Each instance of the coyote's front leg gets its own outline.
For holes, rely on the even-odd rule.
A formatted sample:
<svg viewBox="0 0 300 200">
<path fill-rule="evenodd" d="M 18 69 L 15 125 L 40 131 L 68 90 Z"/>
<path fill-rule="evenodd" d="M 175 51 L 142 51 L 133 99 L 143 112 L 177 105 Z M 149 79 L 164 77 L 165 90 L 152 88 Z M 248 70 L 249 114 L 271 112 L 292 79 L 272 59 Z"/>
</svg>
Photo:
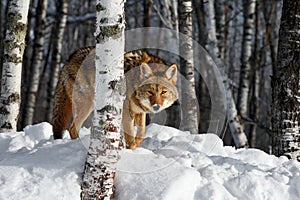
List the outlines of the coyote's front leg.
<svg viewBox="0 0 300 200">
<path fill-rule="evenodd" d="M 126 148 L 131 149 L 132 149 L 136 148 L 136 144 L 134 134 L 134 121 L 133 117 L 130 112 L 129 109 L 129 100 L 127 99 L 126 98 L 123 104 L 122 121 L 124 136 L 126 144 Z"/>
<path fill-rule="evenodd" d="M 135 138 L 136 146 L 137 147 L 139 147 L 141 144 L 145 136 L 146 130 L 145 128 L 146 124 L 146 113 L 139 113 L 134 115 L 134 120 L 137 127 L 137 133 Z"/>
</svg>

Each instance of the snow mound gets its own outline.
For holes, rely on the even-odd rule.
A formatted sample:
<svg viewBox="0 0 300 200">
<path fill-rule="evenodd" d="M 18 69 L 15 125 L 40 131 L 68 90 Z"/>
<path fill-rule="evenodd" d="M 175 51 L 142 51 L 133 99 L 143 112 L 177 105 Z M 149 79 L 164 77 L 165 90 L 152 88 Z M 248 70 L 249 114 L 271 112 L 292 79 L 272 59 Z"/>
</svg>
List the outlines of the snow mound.
<svg viewBox="0 0 300 200">
<path fill-rule="evenodd" d="M 259 200 L 272 199 L 300 199 L 299 193 L 296 189 L 300 182 L 296 183 L 300 177 L 300 164 L 295 161 L 290 161 L 284 157 L 278 158 L 256 149 L 247 149 L 236 150 L 231 147 L 223 147 L 223 142 L 214 134 L 194 135 L 171 128 L 157 125 L 150 125 L 147 130 L 147 134 L 148 138 L 142 143 L 142 149 L 151 149 L 146 152 L 141 150 L 127 150 L 122 152 L 117 174 L 116 181 L 116 199 L 170 199 L 174 200 L 186 199 L 205 200 L 209 199 L 213 200 L 234 199 L 255 199 Z"/>
<path fill-rule="evenodd" d="M 23 132 L 11 133 L 0 133 L 0 199 L 13 200 L 22 199 L 26 200 L 41 199 L 45 200 L 62 199 L 79 199 L 80 191 L 80 184 L 83 167 L 86 157 L 86 148 L 84 148 L 80 140 L 76 140 L 72 141 L 68 139 L 54 141 L 52 137 L 52 127 L 48 122 L 26 127 Z"/>
<path fill-rule="evenodd" d="M 256 149 L 244 149 L 236 150 L 231 147 L 224 147 L 222 142 L 215 134 L 194 135 L 169 127 L 152 124 L 147 127 L 147 137 L 140 148 L 133 150 L 122 150 L 121 158 L 117 165 L 117 170 L 115 183 L 116 191 L 114 199 L 129 200 L 158 200 L 162 199 L 167 200 L 221 200 L 225 199 L 262 200 L 300 199 L 300 164 L 283 157 L 278 158 Z M 73 200 L 80 199 L 80 191 L 81 179 L 89 141 L 89 129 L 81 129 L 81 138 L 76 140 L 70 140 L 68 136 L 61 140 L 53 140 L 51 124 L 42 123 L 32 126 L 27 126 L 22 133 L 0 133 L 0 199 L 50 199 L 60 199 Z"/>
</svg>

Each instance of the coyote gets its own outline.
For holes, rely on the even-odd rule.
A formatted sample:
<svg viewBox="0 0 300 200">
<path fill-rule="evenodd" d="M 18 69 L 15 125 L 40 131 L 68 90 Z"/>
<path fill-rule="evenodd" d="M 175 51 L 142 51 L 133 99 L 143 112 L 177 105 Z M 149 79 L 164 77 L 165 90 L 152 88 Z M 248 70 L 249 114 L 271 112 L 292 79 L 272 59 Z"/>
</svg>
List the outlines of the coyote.
<svg viewBox="0 0 300 200">
<path fill-rule="evenodd" d="M 126 97 L 123 104 L 122 121 L 124 136 L 127 148 L 132 149 L 140 146 L 145 136 L 146 114 L 151 112 L 156 113 L 172 105 L 178 98 L 178 92 L 176 88 L 177 76 L 177 67 L 175 63 L 167 67 L 163 60 L 151 55 L 144 50 L 139 50 L 130 52 L 124 54 L 124 71 L 126 79 Z M 78 133 L 82 125 L 93 109 L 95 74 L 95 47 L 86 47 L 77 50 L 71 55 L 61 71 L 56 91 L 52 122 L 53 127 L 54 139 L 61 139 L 64 131 L 68 128 L 71 139 L 75 139 L 79 137 Z M 134 135 L 134 122 L 137 127 L 137 131 Z"/>
</svg>

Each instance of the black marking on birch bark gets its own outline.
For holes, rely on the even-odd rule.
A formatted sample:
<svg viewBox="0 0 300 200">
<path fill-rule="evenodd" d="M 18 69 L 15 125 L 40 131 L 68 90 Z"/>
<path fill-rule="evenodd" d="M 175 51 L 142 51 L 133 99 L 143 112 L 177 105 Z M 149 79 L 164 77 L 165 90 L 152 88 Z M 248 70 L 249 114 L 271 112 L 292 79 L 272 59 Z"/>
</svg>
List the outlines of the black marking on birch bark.
<svg viewBox="0 0 300 200">
<path fill-rule="evenodd" d="M 96 6 L 96 11 L 98 12 L 102 11 L 106 9 L 101 3 L 98 3 Z"/>
<path fill-rule="evenodd" d="M 7 122 L 5 122 L 1 127 L 1 129 L 12 129 L 12 127 L 11 123 Z"/>
<path fill-rule="evenodd" d="M 105 17 L 101 19 L 100 18 L 100 23 L 108 23 L 108 19 L 109 18 Z"/>
<path fill-rule="evenodd" d="M 10 38 L 5 40 L 5 48 L 6 52 L 10 52 L 14 49 L 19 48 L 19 49 L 22 55 L 23 53 L 25 48 L 25 44 L 23 43 L 19 43 L 24 40 L 26 33 L 26 31 L 27 27 L 25 23 L 19 22 L 22 18 L 21 14 L 17 13 L 8 13 L 7 21 L 7 28 L 9 32 Z M 22 61 L 22 57 L 17 56 L 17 54 L 7 55 L 6 53 L 4 56 L 4 62 L 8 62 L 19 63 Z"/>
<path fill-rule="evenodd" d="M 121 24 L 123 24 L 123 19 L 124 21 L 125 17 L 124 15 L 119 15 L 119 20 L 117 21 Z"/>
<path fill-rule="evenodd" d="M 18 63 L 22 62 L 22 57 L 18 57 L 17 54 L 11 54 L 13 55 L 6 57 L 9 58 L 5 61 L 16 63 Z"/>
<path fill-rule="evenodd" d="M 103 25 L 105 26 L 100 26 L 100 32 L 96 37 L 96 42 L 98 43 L 102 43 L 104 42 L 106 38 L 111 38 L 116 39 L 121 37 L 121 34 L 124 28 L 118 25 L 107 25 L 109 26 Z"/>
<path fill-rule="evenodd" d="M 116 86 L 118 82 L 117 80 L 112 80 L 114 81 L 110 81 L 109 84 L 109 89 L 115 90 L 116 88 Z"/>
<path fill-rule="evenodd" d="M 7 25 L 8 29 L 13 29 L 15 27 L 18 22 L 18 21 L 22 19 L 22 15 L 21 14 L 13 13 L 9 12 L 11 13 L 8 13 L 7 18 Z"/>
<path fill-rule="evenodd" d="M 20 95 L 17 93 L 12 93 L 8 98 L 6 101 L 7 104 L 14 103 L 19 103 L 20 101 Z"/>
<path fill-rule="evenodd" d="M 17 93 L 12 93 L 8 98 L 2 101 L 2 104 L 7 105 L 11 104 L 12 103 L 19 103 L 20 101 L 20 95 Z"/>
<path fill-rule="evenodd" d="M 102 114 L 102 116 L 105 112 L 115 114 L 117 113 L 117 111 L 116 107 L 115 107 L 111 105 L 106 105 L 106 106 L 99 110 L 97 110 L 98 115 L 99 114 Z"/>
<path fill-rule="evenodd" d="M 21 14 L 15 13 L 10 13 L 9 12 L 7 21 L 8 30 L 15 30 L 10 34 L 13 34 L 15 40 L 19 42 L 23 40 L 25 37 L 27 27 L 25 23 L 19 22 L 22 18 Z"/>
<path fill-rule="evenodd" d="M 0 113 L 4 115 L 6 115 L 10 113 L 5 106 L 2 106 L 0 109 Z"/>
</svg>

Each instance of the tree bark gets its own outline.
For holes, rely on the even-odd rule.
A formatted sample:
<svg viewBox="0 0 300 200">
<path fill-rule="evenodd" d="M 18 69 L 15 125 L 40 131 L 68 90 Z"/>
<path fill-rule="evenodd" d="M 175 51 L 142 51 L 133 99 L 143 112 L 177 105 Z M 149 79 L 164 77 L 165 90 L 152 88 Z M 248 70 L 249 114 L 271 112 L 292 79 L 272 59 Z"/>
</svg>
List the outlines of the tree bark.
<svg viewBox="0 0 300 200">
<path fill-rule="evenodd" d="M 121 146 L 120 132 L 123 101 L 125 96 L 124 81 L 123 58 L 125 45 L 124 36 L 125 23 L 124 16 L 124 0 L 98 0 L 96 5 L 97 15 L 96 44 L 95 102 L 95 107 L 93 125 L 88 153 L 83 180 L 81 198 L 84 199 L 112 199 L 113 193 L 113 188 L 115 172 L 115 165 L 119 157 L 118 152 Z"/>
<path fill-rule="evenodd" d="M 34 40 L 33 54 L 31 60 L 30 74 L 29 79 L 29 83 L 28 81 L 29 86 L 26 94 L 22 120 L 22 127 L 25 127 L 27 125 L 32 124 L 33 120 L 37 96 L 38 89 L 41 75 L 41 70 L 43 59 L 44 44 L 46 17 L 46 12 L 48 0 L 38 0 L 38 7 L 36 17 L 36 22 L 34 32 L 35 37 Z"/>
<path fill-rule="evenodd" d="M 254 148 L 256 147 L 257 129 L 258 119 L 258 115 L 260 107 L 259 104 L 260 104 L 259 100 L 260 78 L 260 70 L 262 55 L 262 51 L 261 49 L 263 48 L 261 44 L 263 39 L 263 35 L 260 33 L 264 30 L 261 23 L 261 19 L 260 15 L 261 11 L 261 4 L 259 1 L 256 3 L 255 22 L 255 38 L 254 51 L 253 55 L 257 55 L 252 58 L 252 64 L 254 67 L 254 71 L 253 69 L 252 76 L 251 93 L 252 93 L 250 109 L 249 113 L 250 115 L 249 116 L 253 123 L 250 128 L 249 135 L 250 146 Z"/>
<path fill-rule="evenodd" d="M 274 70 L 272 80 L 272 119 L 273 143 L 272 145 L 274 154 L 278 156 L 284 155 L 290 158 L 300 160 L 300 136 L 299 132 L 300 110 L 300 70 L 299 72 L 300 61 L 300 2 L 292 0 L 284 0 L 283 2 L 282 15 L 279 34 L 279 41 L 277 62 L 277 66 Z"/>
<path fill-rule="evenodd" d="M 266 29 L 265 33 L 266 37 L 270 50 L 269 50 L 272 63 L 272 68 L 276 67 L 277 60 L 276 62 L 278 49 L 277 50 L 278 44 L 278 32 L 279 34 L 278 27 L 279 24 L 278 21 L 280 22 L 281 10 L 279 4 L 281 4 L 281 1 L 277 1 L 275 2 L 272 0 L 266 0 L 264 4 L 263 5 L 263 12 L 262 12 L 264 17 Z"/>
<path fill-rule="evenodd" d="M 205 26 L 206 30 L 205 31 L 207 35 L 207 40 L 205 46 L 205 47 L 209 53 L 214 52 L 214 53 L 217 57 L 215 58 L 218 58 L 219 53 L 218 44 L 217 38 L 216 29 L 215 12 L 214 5 L 213 1 L 207 1 L 205 0 L 203 6 L 204 6 L 203 8 L 205 12 Z"/>
<path fill-rule="evenodd" d="M 0 41 L 4 41 L 4 31 L 3 28 L 4 30 L 3 26 L 4 28 L 5 14 L 4 16 L 5 11 L 3 4 L 4 4 L 3 1 L 1 1 L 0 6 Z M 0 56 L 1 54 L 0 59 L 0 74 L 2 70 L 2 62 L 3 46 L 3 42 L 0 42 Z M 1 84 L 1 79 L 0 81 L 0 86 Z M 0 75 L 1 77 L 1 73 Z"/>
<path fill-rule="evenodd" d="M 47 91 L 48 89 L 47 109 L 46 114 L 47 112 L 46 120 L 51 122 L 52 114 L 54 97 L 55 93 L 55 89 L 57 84 L 59 71 L 61 63 L 61 57 L 62 47 L 65 29 L 66 27 L 68 10 L 69 4 L 69 0 L 62 0 L 57 2 L 57 10 L 56 23 L 52 30 L 51 37 L 53 37 L 53 46 L 51 64 L 51 68 L 49 77 L 48 86 Z"/>
<path fill-rule="evenodd" d="M 216 0 L 214 1 L 215 13 L 216 31 L 216 37 L 218 42 L 218 46 L 217 44 L 219 51 L 218 58 L 222 60 L 223 61 L 225 61 L 226 44 L 225 33 L 225 0 Z"/>
<path fill-rule="evenodd" d="M 180 0 L 178 10 L 179 8 L 179 32 L 189 36 L 189 40 L 184 41 L 180 40 L 179 43 L 179 51 L 181 56 L 189 59 L 180 59 L 180 70 L 183 76 L 181 79 L 182 105 L 182 124 L 181 128 L 184 130 L 189 130 L 193 134 L 198 134 L 198 105 L 197 107 L 198 102 L 196 97 L 195 88 L 195 83 L 193 51 L 192 26 L 192 0 Z"/>
<path fill-rule="evenodd" d="M 231 133 L 232 137 L 234 141 L 235 146 L 238 148 L 248 147 L 248 141 L 246 136 L 242 124 L 241 126 L 241 121 L 240 117 L 237 112 L 236 107 L 236 105 L 232 96 L 232 93 L 228 83 L 224 85 L 226 86 L 227 91 L 226 97 L 227 103 L 227 117 L 229 122 L 229 126 Z"/>
<path fill-rule="evenodd" d="M 239 89 L 238 94 L 238 98 L 237 105 L 238 113 L 241 117 L 246 119 L 249 118 L 248 115 L 248 102 L 250 86 L 251 63 L 252 47 L 254 32 L 254 22 L 255 14 L 256 0 L 250 0 L 252 1 L 244 0 L 243 9 L 244 7 L 244 28 L 242 46 L 241 64 L 240 73 Z"/>
<path fill-rule="evenodd" d="M 2 72 L 2 79 L 0 101 L 0 131 L 16 131 L 19 112 L 20 106 L 20 99 L 22 64 L 23 56 L 25 45 L 25 40 L 27 25 L 27 18 L 29 6 L 29 0 L 10 0 L 8 3 L 9 8 L 8 9 L 6 33 L 6 37 L 4 43 L 4 56 Z"/>
<path fill-rule="evenodd" d="M 197 70 L 196 69 L 195 73 L 196 93 L 199 104 L 199 118 L 201 119 L 199 125 L 199 133 L 206 133 L 208 129 L 210 120 L 211 101 L 207 87 L 204 80 L 203 80 L 202 76 L 206 76 L 202 74 Z M 204 47 L 207 41 L 206 37 L 207 37 L 205 25 L 205 15 L 203 1 L 201 0 L 193 0 L 194 19 L 195 20 L 193 24 L 194 36 L 195 40 L 196 40 Z M 195 52 L 196 56 L 197 52 Z"/>
</svg>

